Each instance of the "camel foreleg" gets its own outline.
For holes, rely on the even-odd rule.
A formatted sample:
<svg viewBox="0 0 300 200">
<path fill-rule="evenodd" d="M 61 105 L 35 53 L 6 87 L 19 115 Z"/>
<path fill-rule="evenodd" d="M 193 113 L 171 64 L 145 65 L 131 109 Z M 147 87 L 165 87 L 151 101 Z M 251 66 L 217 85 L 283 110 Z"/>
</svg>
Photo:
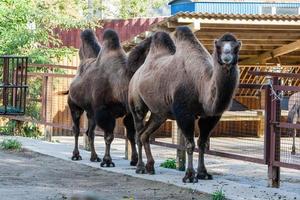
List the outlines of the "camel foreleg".
<svg viewBox="0 0 300 200">
<path fill-rule="evenodd" d="M 123 121 L 124 126 L 125 125 L 127 133 L 127 137 L 130 142 L 131 146 L 131 160 L 130 165 L 135 167 L 138 161 L 138 156 L 136 147 L 135 134 L 135 130 L 133 118 L 131 114 L 127 114 L 129 115 L 126 115 Z"/>
<path fill-rule="evenodd" d="M 197 178 L 200 179 L 208 179 L 208 180 L 212 179 L 212 175 L 207 172 L 204 161 L 204 155 L 207 143 L 210 133 L 216 125 L 219 120 L 220 120 L 220 116 L 215 116 L 217 117 L 212 117 L 200 118 L 198 122 L 200 133 L 198 140 L 198 149 L 199 147 L 198 161 Z"/>
</svg>

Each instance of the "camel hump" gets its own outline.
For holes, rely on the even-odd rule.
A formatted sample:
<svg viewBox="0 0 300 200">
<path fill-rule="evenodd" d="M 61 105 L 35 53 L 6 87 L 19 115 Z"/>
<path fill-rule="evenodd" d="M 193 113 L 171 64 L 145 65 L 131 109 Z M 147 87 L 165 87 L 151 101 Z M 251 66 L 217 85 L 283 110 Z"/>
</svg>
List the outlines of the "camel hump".
<svg viewBox="0 0 300 200">
<path fill-rule="evenodd" d="M 117 33 L 117 32 L 111 29 L 107 29 L 104 31 L 103 38 L 103 43 L 106 48 L 114 50 L 112 49 L 119 49 L 121 46 L 118 34 Z"/>
<path fill-rule="evenodd" d="M 152 37 L 148 37 L 141 42 L 130 51 L 127 61 L 127 66 L 128 70 L 132 73 L 132 76 L 136 71 L 144 62 L 149 52 L 151 43 Z"/>
<path fill-rule="evenodd" d="M 179 40 L 190 40 L 194 41 L 196 37 L 195 36 L 190 28 L 186 26 L 180 26 L 176 28 L 175 33 L 175 38 Z"/>
<path fill-rule="evenodd" d="M 82 44 L 79 52 L 80 60 L 91 58 L 95 58 L 97 57 L 99 53 L 101 48 L 96 37 L 95 33 L 90 29 L 85 29 L 81 34 L 81 38 Z"/>
<path fill-rule="evenodd" d="M 168 33 L 159 31 L 160 32 L 156 32 L 152 37 L 152 47 L 150 48 L 154 48 L 158 50 L 160 49 L 164 49 L 168 51 L 171 55 L 175 54 L 176 50 L 176 47 L 173 41 Z"/>
</svg>

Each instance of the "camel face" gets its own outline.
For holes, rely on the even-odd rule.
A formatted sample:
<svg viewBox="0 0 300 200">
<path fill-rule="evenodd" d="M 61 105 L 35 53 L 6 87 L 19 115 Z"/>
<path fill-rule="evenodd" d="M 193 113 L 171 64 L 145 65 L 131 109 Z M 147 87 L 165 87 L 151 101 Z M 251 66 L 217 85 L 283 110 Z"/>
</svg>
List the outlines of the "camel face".
<svg viewBox="0 0 300 200">
<path fill-rule="evenodd" d="M 237 40 L 236 39 L 233 35 L 229 34 L 224 34 L 220 39 L 215 41 L 215 45 L 218 57 L 218 61 L 221 65 L 225 65 L 228 67 L 232 66 L 236 64 L 238 60 L 238 53 L 241 46 L 241 42 Z"/>
</svg>

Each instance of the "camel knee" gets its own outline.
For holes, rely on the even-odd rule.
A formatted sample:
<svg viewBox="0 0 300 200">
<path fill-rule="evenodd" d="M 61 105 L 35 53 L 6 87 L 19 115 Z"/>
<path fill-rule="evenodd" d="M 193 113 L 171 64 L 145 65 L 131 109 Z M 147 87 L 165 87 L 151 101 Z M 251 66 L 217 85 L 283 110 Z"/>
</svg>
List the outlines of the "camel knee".
<svg viewBox="0 0 300 200">
<path fill-rule="evenodd" d="M 195 144 L 194 141 L 188 141 L 186 144 L 187 155 L 188 154 L 192 154 L 193 153 L 195 148 Z"/>
<path fill-rule="evenodd" d="M 143 134 L 140 139 L 142 144 L 145 145 L 145 143 L 149 143 L 149 135 L 145 135 Z"/>
<path fill-rule="evenodd" d="M 112 134 L 108 134 L 110 135 L 106 135 L 105 138 L 105 143 L 107 144 L 111 144 L 114 139 L 114 135 Z"/>
</svg>

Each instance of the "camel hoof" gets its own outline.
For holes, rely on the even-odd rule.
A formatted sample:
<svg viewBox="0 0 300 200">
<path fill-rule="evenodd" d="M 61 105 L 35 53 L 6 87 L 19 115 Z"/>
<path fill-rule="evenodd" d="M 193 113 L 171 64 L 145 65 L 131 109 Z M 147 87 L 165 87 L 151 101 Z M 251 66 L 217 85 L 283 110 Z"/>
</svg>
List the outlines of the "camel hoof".
<svg viewBox="0 0 300 200">
<path fill-rule="evenodd" d="M 106 165 L 106 167 L 115 167 L 115 164 L 112 162 L 108 162 L 102 161 L 104 162 L 101 162 L 100 166 L 103 167 Z"/>
<path fill-rule="evenodd" d="M 92 162 L 101 162 L 101 159 L 97 156 L 95 157 L 91 157 L 90 160 Z"/>
<path fill-rule="evenodd" d="M 182 180 L 184 183 L 197 183 L 198 181 L 197 176 L 196 178 L 195 171 L 192 169 L 187 169 L 185 176 Z"/>
<path fill-rule="evenodd" d="M 138 165 L 136 169 L 136 173 L 139 174 L 145 174 L 146 173 L 146 169 L 144 165 Z"/>
<path fill-rule="evenodd" d="M 213 178 L 213 176 L 212 175 L 207 173 L 208 172 L 201 172 L 199 173 L 198 171 L 197 178 L 197 179 L 204 180 L 212 180 Z"/>
<path fill-rule="evenodd" d="M 113 163 L 111 158 L 109 157 L 104 157 L 102 162 L 101 162 L 100 166 L 103 167 L 106 165 L 106 167 L 115 167 L 115 164 Z"/>
<path fill-rule="evenodd" d="M 155 172 L 154 165 L 150 164 L 146 164 L 146 169 L 147 173 L 151 175 L 155 174 Z"/>
<path fill-rule="evenodd" d="M 130 166 L 136 166 L 137 165 L 137 161 L 132 160 L 130 163 Z"/>
<path fill-rule="evenodd" d="M 82 160 L 82 157 L 78 154 L 74 155 L 73 155 L 71 159 L 74 161 Z"/>
</svg>

